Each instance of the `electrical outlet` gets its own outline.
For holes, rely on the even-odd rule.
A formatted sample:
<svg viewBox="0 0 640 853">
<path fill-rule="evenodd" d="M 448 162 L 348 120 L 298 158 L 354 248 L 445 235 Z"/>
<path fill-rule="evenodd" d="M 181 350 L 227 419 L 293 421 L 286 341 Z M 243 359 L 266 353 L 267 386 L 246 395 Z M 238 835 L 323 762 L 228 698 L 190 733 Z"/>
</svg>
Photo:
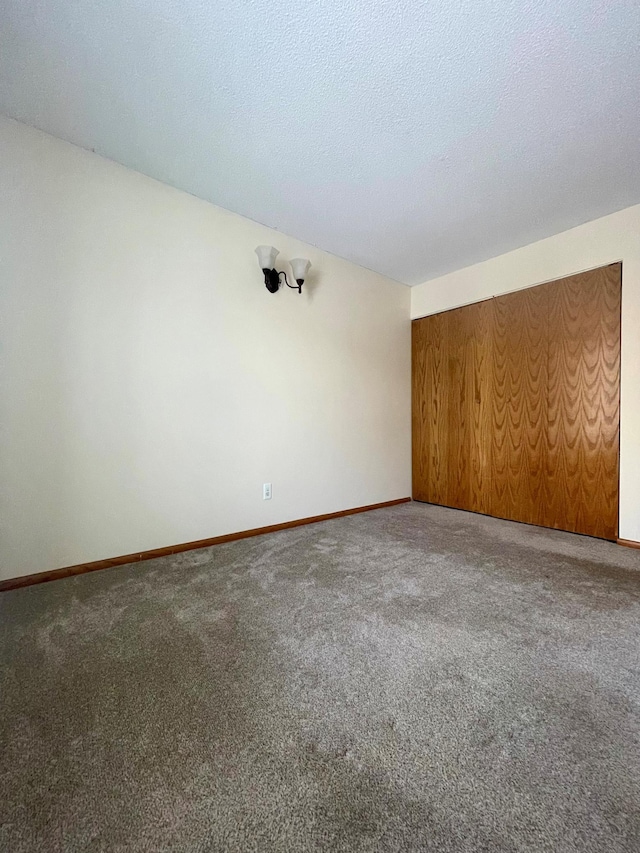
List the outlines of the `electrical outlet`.
<svg viewBox="0 0 640 853">
<path fill-rule="evenodd" d="M 263 499 L 268 500 L 272 498 L 272 483 L 264 483 L 263 486 Z"/>
</svg>

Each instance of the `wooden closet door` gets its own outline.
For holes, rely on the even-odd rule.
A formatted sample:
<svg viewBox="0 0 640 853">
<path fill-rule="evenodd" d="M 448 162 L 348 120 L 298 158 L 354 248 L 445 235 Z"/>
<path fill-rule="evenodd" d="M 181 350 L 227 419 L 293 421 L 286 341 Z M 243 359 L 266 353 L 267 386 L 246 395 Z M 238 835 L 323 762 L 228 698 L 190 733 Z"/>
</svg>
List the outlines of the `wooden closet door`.
<svg viewBox="0 0 640 853">
<path fill-rule="evenodd" d="M 415 499 L 440 504 L 447 504 L 449 475 L 448 408 L 448 351 L 447 314 L 431 315 L 412 323 L 412 421 L 413 495 Z"/>
<path fill-rule="evenodd" d="M 491 301 L 486 301 L 419 320 L 412 323 L 413 377 L 413 493 L 415 499 L 465 509 L 490 513 L 490 466 L 491 320 L 492 312 Z"/>
<path fill-rule="evenodd" d="M 546 463 L 548 446 L 547 432 L 548 340 L 549 285 L 543 285 L 498 297 L 493 300 L 493 369 L 491 446 L 493 491 L 490 514 L 500 517 L 535 524 L 544 524 L 546 519 L 547 485 Z"/>
<path fill-rule="evenodd" d="M 448 350 L 447 400 L 448 404 L 448 468 L 449 472 L 447 506 L 487 513 L 491 512 L 491 468 L 490 461 L 492 337 L 492 302 L 488 300 L 447 312 Z"/>
<path fill-rule="evenodd" d="M 620 330 L 621 287 L 621 264 L 616 264 L 556 281 L 549 290 L 549 343 L 548 448 L 547 469 L 549 496 L 546 524 L 552 527 L 610 539 L 617 538 L 618 513 Z"/>
</svg>

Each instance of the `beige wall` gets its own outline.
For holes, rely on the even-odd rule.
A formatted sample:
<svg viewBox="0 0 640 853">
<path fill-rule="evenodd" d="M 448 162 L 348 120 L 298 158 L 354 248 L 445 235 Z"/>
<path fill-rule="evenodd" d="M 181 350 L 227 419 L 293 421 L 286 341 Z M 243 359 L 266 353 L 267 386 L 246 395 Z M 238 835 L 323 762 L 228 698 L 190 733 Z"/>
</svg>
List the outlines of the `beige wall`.
<svg viewBox="0 0 640 853">
<path fill-rule="evenodd" d="M 623 265 L 622 308 L 621 411 L 620 537 L 640 541 L 640 204 L 487 261 L 424 283 L 412 289 L 411 316 L 416 318 L 530 286 L 621 260 Z"/>
<path fill-rule="evenodd" d="M 2 434 L 0 470 L 1 578 L 6 578 L 393 499 L 410 495 L 410 289 L 8 119 L 0 119 L 0 301 Z M 253 248 L 264 243 L 277 246 L 283 260 L 302 255 L 312 259 L 312 276 L 302 295 L 289 290 L 271 296 L 264 287 Z M 273 482 L 273 500 L 262 500 L 262 483 Z"/>
</svg>

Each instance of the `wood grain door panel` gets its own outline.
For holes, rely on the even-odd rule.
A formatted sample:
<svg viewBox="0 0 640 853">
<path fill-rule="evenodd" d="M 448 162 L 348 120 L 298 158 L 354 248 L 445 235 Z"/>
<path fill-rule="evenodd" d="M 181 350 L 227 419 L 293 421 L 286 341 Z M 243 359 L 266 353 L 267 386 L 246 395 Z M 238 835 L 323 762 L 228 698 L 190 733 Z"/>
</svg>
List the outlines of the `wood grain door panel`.
<svg viewBox="0 0 640 853">
<path fill-rule="evenodd" d="M 491 446 L 488 440 L 491 427 L 491 349 L 492 305 L 490 300 L 447 312 L 449 345 L 448 394 L 448 430 L 449 482 L 447 506 L 483 512 L 491 512 L 491 480 L 490 457 Z"/>
<path fill-rule="evenodd" d="M 576 275 L 555 283 L 550 289 L 549 380 L 549 414 L 547 472 L 549 485 L 548 526 L 611 539 L 617 538 L 618 514 L 620 331 L 621 264 L 611 266 Z"/>
<path fill-rule="evenodd" d="M 413 425 L 413 493 L 416 499 L 434 503 L 447 504 L 449 474 L 448 470 L 447 385 L 448 353 L 447 320 L 444 314 L 430 316 L 412 325 L 413 405 L 412 415 Z"/>
<path fill-rule="evenodd" d="M 500 517 L 535 524 L 546 524 L 546 485 L 548 353 L 548 334 L 549 286 L 543 285 L 493 299 L 493 355 L 491 448 L 493 489 L 490 514 Z"/>
</svg>

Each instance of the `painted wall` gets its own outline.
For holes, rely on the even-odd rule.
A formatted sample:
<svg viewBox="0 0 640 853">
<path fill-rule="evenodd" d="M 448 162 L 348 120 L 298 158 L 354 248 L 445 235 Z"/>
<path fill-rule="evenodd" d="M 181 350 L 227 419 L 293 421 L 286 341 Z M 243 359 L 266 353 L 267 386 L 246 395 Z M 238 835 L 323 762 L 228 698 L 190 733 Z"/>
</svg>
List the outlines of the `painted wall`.
<svg viewBox="0 0 640 853">
<path fill-rule="evenodd" d="M 623 262 L 622 309 L 620 496 L 620 537 L 640 542 L 640 204 L 484 262 L 427 282 L 412 288 L 411 317 L 417 318 L 618 261 Z"/>
<path fill-rule="evenodd" d="M 410 494 L 410 292 L 407 288 L 11 120 L 0 118 L 0 250 L 1 546 L 2 579 L 403 497 Z M 312 261 L 311 275 L 302 295 L 290 289 L 272 296 L 265 290 L 253 248 L 264 243 L 278 246 L 283 260 L 302 255 Z M 262 500 L 262 483 L 273 483 L 273 500 Z"/>
</svg>

